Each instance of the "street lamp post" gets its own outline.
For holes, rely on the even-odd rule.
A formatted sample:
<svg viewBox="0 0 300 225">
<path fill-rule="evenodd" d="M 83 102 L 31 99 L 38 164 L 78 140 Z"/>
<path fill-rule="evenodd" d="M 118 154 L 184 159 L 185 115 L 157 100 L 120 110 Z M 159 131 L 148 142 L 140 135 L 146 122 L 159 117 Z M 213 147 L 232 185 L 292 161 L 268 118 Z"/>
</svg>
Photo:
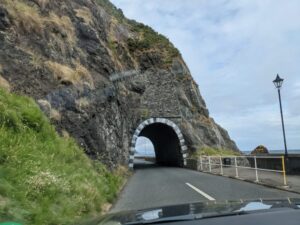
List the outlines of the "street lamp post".
<svg viewBox="0 0 300 225">
<path fill-rule="evenodd" d="M 284 142 L 285 153 L 285 157 L 289 156 L 288 155 L 286 140 L 285 129 L 283 116 L 282 107 L 281 98 L 281 94 L 280 90 L 282 86 L 282 84 L 284 80 L 285 79 L 279 78 L 281 77 L 277 74 L 276 78 L 273 82 L 278 91 L 279 100 L 280 108 L 281 118 L 283 134 Z"/>
</svg>

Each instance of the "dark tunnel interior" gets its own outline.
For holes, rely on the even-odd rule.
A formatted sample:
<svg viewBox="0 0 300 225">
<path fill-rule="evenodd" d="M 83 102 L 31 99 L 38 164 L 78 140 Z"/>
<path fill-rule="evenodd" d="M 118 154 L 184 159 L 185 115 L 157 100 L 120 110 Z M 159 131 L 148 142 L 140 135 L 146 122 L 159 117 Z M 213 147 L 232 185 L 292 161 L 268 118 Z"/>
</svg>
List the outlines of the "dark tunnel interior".
<svg viewBox="0 0 300 225">
<path fill-rule="evenodd" d="M 165 124 L 161 123 L 154 123 L 145 127 L 141 132 L 139 136 L 145 137 L 151 140 L 152 144 L 153 144 L 156 157 L 156 163 L 160 165 L 168 166 L 172 166 L 183 167 L 183 157 L 181 153 L 180 141 L 176 133 L 173 128 Z"/>
</svg>

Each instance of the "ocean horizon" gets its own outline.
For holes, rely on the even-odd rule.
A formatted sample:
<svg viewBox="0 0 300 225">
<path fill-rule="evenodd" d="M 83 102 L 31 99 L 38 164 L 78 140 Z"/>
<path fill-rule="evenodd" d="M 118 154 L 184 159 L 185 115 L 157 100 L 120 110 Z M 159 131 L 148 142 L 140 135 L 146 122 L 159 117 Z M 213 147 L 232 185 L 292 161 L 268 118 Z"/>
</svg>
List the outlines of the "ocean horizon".
<svg viewBox="0 0 300 225">
<path fill-rule="evenodd" d="M 141 157 L 145 156 L 146 157 L 155 157 L 155 154 L 151 153 L 145 154 L 141 153 L 137 153 L 135 156 Z M 300 149 L 293 149 L 289 150 L 288 148 L 288 154 L 300 154 Z M 269 153 L 274 154 L 284 154 L 284 150 L 269 150 Z M 246 150 L 241 150 L 242 153 L 247 154 L 249 154 L 253 151 L 251 150 L 252 151 Z"/>
<path fill-rule="evenodd" d="M 269 150 L 268 149 L 269 153 L 274 154 L 283 154 L 286 152 L 283 150 Z M 289 150 L 288 148 L 288 154 L 300 154 L 300 149 L 293 149 Z M 249 151 L 250 150 L 241 150 L 241 152 L 246 154 L 250 154 L 253 150 Z"/>
</svg>

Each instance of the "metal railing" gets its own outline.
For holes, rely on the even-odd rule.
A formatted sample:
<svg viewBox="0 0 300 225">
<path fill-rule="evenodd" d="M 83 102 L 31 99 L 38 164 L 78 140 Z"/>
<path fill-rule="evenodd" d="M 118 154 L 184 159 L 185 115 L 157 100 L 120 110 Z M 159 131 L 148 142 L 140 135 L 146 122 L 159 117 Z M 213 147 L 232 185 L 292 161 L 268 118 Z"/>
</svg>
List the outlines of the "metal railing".
<svg viewBox="0 0 300 225">
<path fill-rule="evenodd" d="M 201 156 L 197 159 L 193 159 L 189 158 L 187 160 L 188 165 L 191 169 L 195 169 L 199 171 L 222 175 L 227 176 L 235 177 L 236 178 L 255 181 L 255 182 L 266 183 L 279 186 L 280 185 L 287 186 L 286 170 L 284 156 Z M 280 177 L 274 175 L 279 173 Z"/>
</svg>

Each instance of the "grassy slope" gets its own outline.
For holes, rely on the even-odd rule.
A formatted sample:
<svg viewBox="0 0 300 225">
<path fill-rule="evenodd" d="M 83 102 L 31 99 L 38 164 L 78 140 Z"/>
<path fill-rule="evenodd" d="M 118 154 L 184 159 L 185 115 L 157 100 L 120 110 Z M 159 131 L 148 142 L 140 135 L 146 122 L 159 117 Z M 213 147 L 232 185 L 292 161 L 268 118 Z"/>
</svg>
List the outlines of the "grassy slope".
<svg viewBox="0 0 300 225">
<path fill-rule="evenodd" d="M 198 158 L 200 156 L 239 156 L 242 154 L 239 152 L 227 149 L 219 149 L 208 147 L 204 147 L 199 149 L 190 156 L 193 158 Z"/>
<path fill-rule="evenodd" d="M 0 221 L 12 220 L 32 225 L 49 224 L 68 224 L 76 220 L 85 216 L 101 212 L 103 206 L 106 202 L 110 202 L 115 198 L 123 180 L 120 172 L 114 174 L 110 172 L 100 163 L 91 161 L 75 143 L 72 139 L 68 139 L 58 136 L 53 127 L 39 109 L 32 99 L 11 94 L 0 89 Z"/>
</svg>

